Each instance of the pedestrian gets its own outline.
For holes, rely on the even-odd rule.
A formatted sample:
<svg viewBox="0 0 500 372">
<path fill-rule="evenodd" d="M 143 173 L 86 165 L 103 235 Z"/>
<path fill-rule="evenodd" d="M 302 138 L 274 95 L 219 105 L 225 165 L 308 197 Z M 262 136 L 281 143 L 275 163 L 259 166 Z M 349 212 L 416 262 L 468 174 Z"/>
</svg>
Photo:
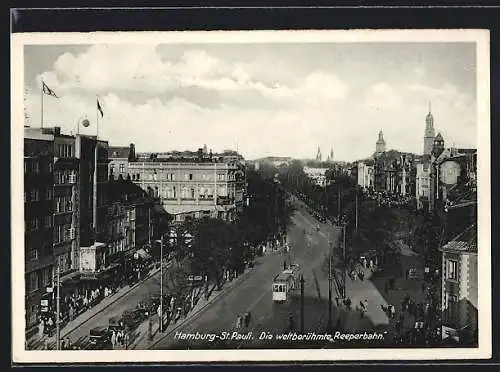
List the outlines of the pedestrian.
<svg viewBox="0 0 500 372">
<path fill-rule="evenodd" d="M 288 318 L 289 324 L 289 330 L 292 331 L 294 330 L 294 322 L 292 313 L 289 313 L 289 320 Z"/>
<path fill-rule="evenodd" d="M 129 337 L 128 332 L 125 332 L 124 339 L 124 346 L 126 350 L 128 347 L 129 341 Z"/>
<path fill-rule="evenodd" d="M 236 329 L 239 329 L 241 324 L 241 318 L 239 314 L 238 314 L 236 318 Z"/>
<path fill-rule="evenodd" d="M 394 319 L 395 317 L 395 309 L 394 305 L 389 305 L 391 306 L 390 311 L 391 309 L 391 318 Z"/>
<path fill-rule="evenodd" d="M 66 339 L 62 339 L 61 341 L 61 345 L 59 346 L 61 346 L 61 350 L 66 350 L 67 348 L 66 343 Z"/>
<path fill-rule="evenodd" d="M 368 307 L 368 303 L 366 298 L 363 302 L 364 306 L 364 308 L 366 311 Z"/>
<path fill-rule="evenodd" d="M 39 323 L 38 328 L 39 338 L 42 339 L 44 335 L 45 322 L 42 318 Z"/>
<path fill-rule="evenodd" d="M 121 330 L 119 330 L 116 334 L 116 343 L 117 345 L 121 345 Z"/>
<path fill-rule="evenodd" d="M 66 337 L 66 350 L 71 350 L 72 345 L 71 340 L 69 337 Z"/>
<path fill-rule="evenodd" d="M 115 331 L 112 331 L 111 339 L 111 343 L 114 350 L 116 343 L 116 335 Z"/>
</svg>

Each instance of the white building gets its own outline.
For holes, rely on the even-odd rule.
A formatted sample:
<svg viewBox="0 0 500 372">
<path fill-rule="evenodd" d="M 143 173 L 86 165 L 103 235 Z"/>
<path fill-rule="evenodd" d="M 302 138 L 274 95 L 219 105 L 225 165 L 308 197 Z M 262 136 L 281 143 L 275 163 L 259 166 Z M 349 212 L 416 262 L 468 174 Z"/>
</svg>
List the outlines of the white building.
<svg viewBox="0 0 500 372">
<path fill-rule="evenodd" d="M 324 187 L 327 185 L 326 175 L 326 171 L 330 168 L 321 168 L 309 167 L 305 166 L 303 169 L 304 173 L 312 180 L 313 180 L 315 184 L 319 186 Z"/>
<path fill-rule="evenodd" d="M 359 186 L 366 189 L 370 188 L 374 186 L 374 176 L 375 172 L 374 165 L 363 162 L 358 162 L 357 167 L 357 182 Z"/>
<path fill-rule="evenodd" d="M 478 276 L 477 225 L 475 223 L 441 248 L 442 258 L 442 339 L 451 338 L 460 343 L 467 344 L 473 344 L 477 342 L 478 317 Z"/>
<path fill-rule="evenodd" d="M 416 165 L 416 193 L 417 209 L 428 209 L 431 195 L 431 168 L 430 157 L 425 155 L 421 162 Z"/>
</svg>

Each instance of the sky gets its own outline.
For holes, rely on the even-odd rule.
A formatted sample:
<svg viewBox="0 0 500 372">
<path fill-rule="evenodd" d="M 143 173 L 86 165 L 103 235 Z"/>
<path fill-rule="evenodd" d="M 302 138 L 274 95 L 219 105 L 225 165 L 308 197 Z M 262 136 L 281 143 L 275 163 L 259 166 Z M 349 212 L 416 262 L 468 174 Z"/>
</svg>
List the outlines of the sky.
<svg viewBox="0 0 500 372">
<path fill-rule="evenodd" d="M 24 50 L 25 103 L 29 126 L 41 126 L 41 79 L 59 98 L 43 95 L 43 127 L 60 126 L 65 133 L 75 133 L 79 121 L 86 117 L 91 122 L 88 128 L 79 127 L 82 133 L 95 134 L 99 120 L 99 138 L 109 141 L 110 146 L 127 146 L 133 142 L 138 152 L 164 152 L 174 150 L 195 150 L 204 145 L 215 152 L 230 149 L 238 150 L 247 160 L 268 156 L 290 156 L 296 158 L 314 158 L 319 145 L 324 159 L 332 148 L 335 160 L 353 161 L 373 155 L 379 130 L 383 131 L 387 148 L 422 154 L 425 119 L 431 103 L 436 133 L 441 132 L 447 146 L 476 148 L 476 60 L 474 43 L 381 43 L 327 43 L 142 44 L 48 45 L 25 45 Z M 98 96 L 105 116 L 98 116 L 96 101 Z"/>
</svg>

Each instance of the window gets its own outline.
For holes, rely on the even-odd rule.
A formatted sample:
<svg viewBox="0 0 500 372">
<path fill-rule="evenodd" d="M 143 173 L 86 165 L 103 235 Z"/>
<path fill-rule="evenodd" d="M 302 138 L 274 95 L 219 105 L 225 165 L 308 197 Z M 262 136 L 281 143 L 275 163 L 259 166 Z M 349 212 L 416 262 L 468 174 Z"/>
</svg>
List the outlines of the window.
<svg viewBox="0 0 500 372">
<path fill-rule="evenodd" d="M 33 189 L 32 191 L 31 189 L 30 198 L 31 196 L 31 201 L 39 201 L 39 191 L 35 189 Z"/>
<path fill-rule="evenodd" d="M 28 194 L 29 195 L 27 191 L 24 191 L 24 202 L 28 202 L 29 200 Z"/>
<path fill-rule="evenodd" d="M 124 164 L 119 164 L 119 172 L 122 173 L 124 172 Z"/>
<path fill-rule="evenodd" d="M 52 195 L 53 197 L 52 190 L 53 189 L 46 189 L 46 193 L 45 198 L 47 200 L 52 200 Z"/>
<path fill-rule="evenodd" d="M 42 284 L 43 286 L 47 286 L 51 284 L 52 280 L 52 269 L 50 268 L 44 268 L 42 271 Z"/>
<path fill-rule="evenodd" d="M 32 164 L 32 169 L 33 173 L 39 173 L 39 161 L 35 160 Z"/>
<path fill-rule="evenodd" d="M 190 190 L 191 196 L 190 197 L 194 199 L 195 197 L 195 192 L 194 188 L 190 188 L 192 189 Z"/>
<path fill-rule="evenodd" d="M 37 231 L 39 227 L 39 222 L 38 217 L 32 217 L 30 221 L 30 230 L 33 231 Z"/>
<path fill-rule="evenodd" d="M 32 272 L 28 274 L 28 292 L 31 292 L 36 290 L 39 289 L 39 276 L 37 272 Z"/>
<path fill-rule="evenodd" d="M 140 174 L 136 174 L 136 180 L 139 181 L 140 179 Z"/>
<path fill-rule="evenodd" d="M 25 174 L 28 173 L 28 169 L 29 163 L 27 159 L 25 159 L 24 162 L 24 172 Z"/>
<path fill-rule="evenodd" d="M 50 215 L 46 215 L 44 218 L 44 228 L 48 228 L 52 227 L 52 216 Z"/>
<path fill-rule="evenodd" d="M 38 258 L 38 249 L 30 249 L 30 251 L 28 253 L 28 260 L 37 260 Z"/>
<path fill-rule="evenodd" d="M 110 165 L 110 174 L 114 174 L 115 172 L 115 167 L 112 165 Z"/>
<path fill-rule="evenodd" d="M 457 280 L 458 278 L 458 262 L 454 260 L 448 260 L 448 269 L 447 267 L 448 275 L 448 279 Z"/>
<path fill-rule="evenodd" d="M 190 181 L 193 180 L 193 174 L 190 173 L 189 175 L 189 179 Z"/>
</svg>

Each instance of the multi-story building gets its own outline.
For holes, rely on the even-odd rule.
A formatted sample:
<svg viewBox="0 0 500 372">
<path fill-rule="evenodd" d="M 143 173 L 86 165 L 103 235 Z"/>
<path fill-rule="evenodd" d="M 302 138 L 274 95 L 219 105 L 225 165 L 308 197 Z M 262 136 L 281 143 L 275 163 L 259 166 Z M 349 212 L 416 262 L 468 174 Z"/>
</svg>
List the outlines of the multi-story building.
<svg viewBox="0 0 500 372">
<path fill-rule="evenodd" d="M 431 159 L 430 155 L 424 155 L 421 159 L 416 165 L 416 195 L 417 209 L 422 210 L 429 211 L 430 204 L 431 188 L 431 172 L 432 168 Z"/>
<path fill-rule="evenodd" d="M 329 168 L 324 168 L 312 167 L 304 166 L 303 169 L 304 172 L 308 177 L 310 179 L 317 185 L 321 187 L 325 187 L 327 184 L 326 173 Z"/>
<path fill-rule="evenodd" d="M 53 194 L 54 190 L 53 186 L 54 182 L 53 169 L 54 165 L 53 152 L 53 135 L 29 128 L 25 128 L 24 139 L 24 205 L 25 239 L 25 316 L 27 333 L 37 324 L 39 319 L 40 302 L 46 292 L 46 288 L 52 284 L 54 263 L 53 242 L 53 215 L 54 201 Z"/>
<path fill-rule="evenodd" d="M 115 255 L 120 254 L 130 255 L 137 249 L 149 244 L 151 227 L 152 216 L 155 212 L 153 199 L 149 198 L 146 192 L 129 180 L 118 179 L 120 180 L 110 180 L 108 187 L 109 202 L 108 206 L 107 223 L 107 242 L 110 259 Z"/>
<path fill-rule="evenodd" d="M 76 152 L 80 162 L 80 176 L 79 180 L 80 196 L 80 260 L 79 264 L 82 287 L 90 288 L 96 285 L 114 267 L 108 266 L 106 238 L 107 228 L 106 224 L 107 208 L 107 194 L 106 190 L 108 179 L 108 142 L 100 140 L 95 136 L 76 134 Z"/>
<path fill-rule="evenodd" d="M 415 154 L 407 153 L 403 153 L 395 150 L 391 150 L 386 152 L 378 154 L 374 159 L 374 187 L 377 192 L 385 192 L 391 194 L 398 194 L 404 196 L 414 196 L 415 192 L 416 170 L 414 163 Z"/>
<path fill-rule="evenodd" d="M 60 278 L 62 284 L 78 274 L 79 262 L 79 189 L 78 181 L 79 177 L 79 162 L 75 155 L 75 137 L 61 134 L 59 127 L 49 128 L 26 128 L 25 130 L 25 147 L 28 152 L 35 141 L 42 143 L 48 143 L 50 147 L 51 161 L 50 165 L 51 175 L 44 192 L 45 207 L 44 228 L 53 230 L 50 239 L 45 238 L 39 240 L 42 245 L 51 245 L 50 254 L 53 260 L 53 266 L 45 271 L 51 271 L 51 281 L 58 269 Z M 29 216 L 33 211 L 33 205 L 27 205 L 26 211 Z M 25 181 L 25 187 L 29 187 L 31 181 L 29 177 Z M 43 294 L 44 298 L 51 295 Z"/>
<path fill-rule="evenodd" d="M 245 175 L 245 166 L 239 161 L 224 161 L 224 154 L 210 154 L 206 156 L 201 149 L 196 153 L 169 153 L 165 156 L 161 154 L 139 154 L 137 160 L 128 164 L 130 179 L 144 190 L 151 196 L 158 199 L 160 203 L 167 212 L 175 217 L 175 221 L 179 222 L 191 218 L 199 218 L 205 216 L 233 220 L 243 209 L 246 186 Z"/>
<path fill-rule="evenodd" d="M 128 163 L 135 160 L 135 147 L 133 143 L 128 147 L 109 147 L 108 153 L 109 155 L 109 166 L 108 164 L 110 178 L 117 180 L 121 177 L 123 179 L 127 179 L 128 173 Z"/>
<path fill-rule="evenodd" d="M 442 335 L 443 339 L 451 338 L 463 345 L 472 346 L 477 345 L 478 339 L 478 280 L 477 237 L 477 224 L 475 223 L 446 244 L 440 249 L 442 253 L 442 295 L 441 299 L 442 311 Z"/>
</svg>

